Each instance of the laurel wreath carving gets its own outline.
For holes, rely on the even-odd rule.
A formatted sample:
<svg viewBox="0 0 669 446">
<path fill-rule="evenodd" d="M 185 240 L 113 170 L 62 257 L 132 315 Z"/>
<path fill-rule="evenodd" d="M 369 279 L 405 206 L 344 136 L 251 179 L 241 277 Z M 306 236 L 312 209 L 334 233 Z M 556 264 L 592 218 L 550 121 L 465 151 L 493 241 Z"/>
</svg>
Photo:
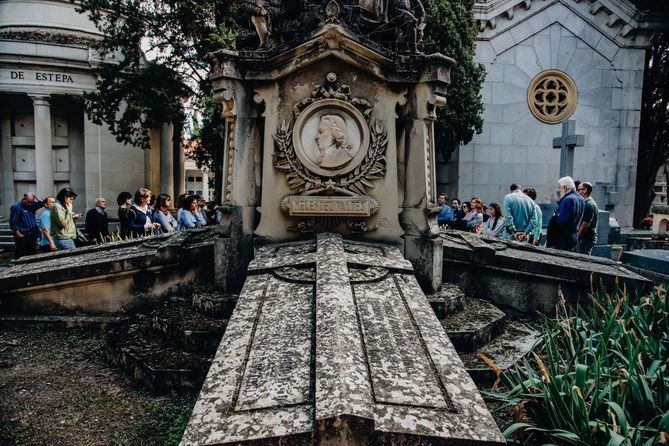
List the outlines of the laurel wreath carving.
<svg viewBox="0 0 669 446">
<path fill-rule="evenodd" d="M 386 158 L 385 153 L 387 146 L 387 133 L 379 122 L 375 121 L 371 127 L 371 140 L 369 149 L 361 164 L 352 171 L 342 176 L 324 180 L 321 176 L 313 174 L 307 170 L 297 157 L 292 142 L 292 131 L 284 119 L 280 125 L 278 130 L 274 137 L 277 147 L 275 167 L 281 171 L 286 172 L 286 180 L 290 189 L 300 194 L 307 195 L 314 195 L 323 193 L 330 194 L 337 193 L 350 196 L 366 195 L 368 190 L 374 187 L 372 181 L 384 177 L 386 170 Z"/>
</svg>

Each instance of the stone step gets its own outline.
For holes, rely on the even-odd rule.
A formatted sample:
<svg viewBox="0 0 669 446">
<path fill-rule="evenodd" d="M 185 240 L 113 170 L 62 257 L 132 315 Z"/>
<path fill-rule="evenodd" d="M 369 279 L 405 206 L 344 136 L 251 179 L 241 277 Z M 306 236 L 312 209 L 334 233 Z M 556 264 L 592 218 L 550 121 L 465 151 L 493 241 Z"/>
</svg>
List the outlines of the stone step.
<svg viewBox="0 0 669 446">
<path fill-rule="evenodd" d="M 464 307 L 465 294 L 460 287 L 454 284 L 443 283 L 441 291 L 427 296 L 429 302 L 438 318 L 441 319 L 451 314 L 461 311 Z"/>
<path fill-rule="evenodd" d="M 464 308 L 460 311 L 450 315 L 441 320 L 443 326 L 446 332 L 454 346 L 459 353 L 465 353 L 472 352 L 487 344 L 500 335 L 504 330 L 506 317 L 505 313 L 489 302 L 479 299 L 465 298 L 464 303 Z"/>
<path fill-rule="evenodd" d="M 102 329 L 121 323 L 129 319 L 127 317 L 115 316 L 94 316 L 40 315 L 4 315 L 0 317 L 0 327 L 6 328 L 13 327 L 33 327 L 37 326 L 44 327 L 69 329 L 73 328 Z"/>
<path fill-rule="evenodd" d="M 14 238 L 10 231 L 6 234 L 0 233 L 0 243 L 6 242 L 10 242 L 12 243 L 14 242 Z"/>
<path fill-rule="evenodd" d="M 121 324 L 106 335 L 106 354 L 109 362 L 122 370 L 132 378 L 143 385 L 155 394 L 163 394 L 172 391 L 183 393 L 196 393 L 200 388 L 211 363 L 213 355 L 204 355 L 184 351 L 172 346 L 170 342 L 155 335 L 150 328 L 150 322 L 144 318 Z"/>
<path fill-rule="evenodd" d="M 10 242 L 0 242 L 0 250 L 12 251 L 12 253 L 15 249 L 15 245 L 13 241 L 13 240 Z"/>
<path fill-rule="evenodd" d="M 155 332 L 163 335 L 165 339 L 172 340 L 172 344 L 186 351 L 209 354 L 213 355 L 215 353 L 228 321 L 224 318 L 202 314 L 194 310 L 189 301 L 177 300 L 179 301 L 167 301 L 151 314 L 151 327 Z"/>
<path fill-rule="evenodd" d="M 238 297 L 236 294 L 225 294 L 215 290 L 213 287 L 201 287 L 194 290 L 192 294 L 192 309 L 203 314 L 228 319 L 232 313 L 236 304 Z"/>
<path fill-rule="evenodd" d="M 475 352 L 460 355 L 467 371 L 479 387 L 488 387 L 495 382 L 498 373 L 505 372 L 531 353 L 542 341 L 541 332 L 524 322 L 518 321 L 509 321 L 503 334 L 499 337 Z"/>
</svg>

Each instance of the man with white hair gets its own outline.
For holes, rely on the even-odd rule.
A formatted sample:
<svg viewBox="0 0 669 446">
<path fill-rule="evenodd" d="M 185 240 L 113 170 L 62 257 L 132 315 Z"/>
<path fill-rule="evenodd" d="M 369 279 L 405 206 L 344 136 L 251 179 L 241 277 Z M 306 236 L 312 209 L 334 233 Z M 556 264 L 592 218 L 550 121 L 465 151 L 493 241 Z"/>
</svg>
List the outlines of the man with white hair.
<svg viewBox="0 0 669 446">
<path fill-rule="evenodd" d="M 547 246 L 568 251 L 573 251 L 576 246 L 578 227 L 584 212 L 584 200 L 576 191 L 576 186 L 573 179 L 569 176 L 558 179 L 558 194 L 562 197 L 558 202 L 558 208 L 549 223 L 549 227 L 547 235 Z"/>
<path fill-rule="evenodd" d="M 35 212 L 44 205 L 34 192 L 26 192 L 22 199 L 13 204 L 10 208 L 10 218 L 9 225 L 14 235 L 15 249 L 15 258 L 17 259 L 22 256 L 35 254 L 37 249 L 37 244 L 40 239 L 40 231 L 37 224 Z"/>
<path fill-rule="evenodd" d="M 95 244 L 109 236 L 108 225 L 108 216 L 105 209 L 107 203 L 105 198 L 101 197 L 96 200 L 95 207 L 87 212 L 85 222 L 85 227 L 89 241 L 93 244 Z"/>
</svg>

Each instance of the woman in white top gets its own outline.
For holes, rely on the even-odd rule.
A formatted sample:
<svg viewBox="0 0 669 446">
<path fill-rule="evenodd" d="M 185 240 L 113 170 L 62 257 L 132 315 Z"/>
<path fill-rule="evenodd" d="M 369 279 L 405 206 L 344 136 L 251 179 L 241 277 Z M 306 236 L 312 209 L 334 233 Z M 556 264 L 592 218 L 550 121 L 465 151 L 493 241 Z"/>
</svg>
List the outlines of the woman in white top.
<svg viewBox="0 0 669 446">
<path fill-rule="evenodd" d="M 161 194 L 157 197 L 156 204 L 156 210 L 154 216 L 155 222 L 159 223 L 163 233 L 171 233 L 176 231 L 178 225 L 176 220 L 169 210 L 172 204 L 171 201 L 171 197 L 167 194 Z"/>
<path fill-rule="evenodd" d="M 499 237 L 504 227 L 504 218 L 500 207 L 498 203 L 492 202 L 488 206 L 487 212 L 490 218 L 484 223 L 482 233 L 484 235 L 494 237 Z"/>
</svg>

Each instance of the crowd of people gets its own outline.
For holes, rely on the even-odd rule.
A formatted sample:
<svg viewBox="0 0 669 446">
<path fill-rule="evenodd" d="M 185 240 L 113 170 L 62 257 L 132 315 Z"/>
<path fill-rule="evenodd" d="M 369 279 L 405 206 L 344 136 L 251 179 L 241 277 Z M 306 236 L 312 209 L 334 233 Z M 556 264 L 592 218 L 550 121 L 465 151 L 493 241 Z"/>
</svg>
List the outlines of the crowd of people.
<svg viewBox="0 0 669 446">
<path fill-rule="evenodd" d="M 442 193 L 438 196 L 437 203 L 439 207 L 437 221 L 440 227 L 472 232 L 483 235 L 539 245 L 543 243 L 542 234 L 543 217 L 541 207 L 536 203 L 537 193 L 533 188 L 523 188 L 515 183 L 510 186 L 508 194 L 503 198 L 502 205 L 496 202 L 491 202 L 485 208 L 481 197 L 475 196 L 470 201 L 462 202 L 457 198 L 452 198 L 449 206 L 447 195 Z M 570 177 L 564 177 L 558 180 L 558 193 L 560 197 L 555 211 L 548 223 L 545 243 L 547 247 L 586 254 L 590 254 L 597 241 L 598 206 L 592 197 L 593 187 L 590 182 L 576 182 Z"/>
<path fill-rule="evenodd" d="M 73 211 L 73 204 L 77 195 L 70 187 L 60 189 L 56 197 L 49 196 L 43 200 L 30 191 L 10 207 L 10 227 L 14 236 L 16 258 L 36 253 L 38 249 L 43 252 L 72 249 L 83 244 L 94 244 L 110 240 L 109 217 L 106 212 L 107 200 L 101 197 L 96 200 L 95 207 L 88 211 L 85 218 L 86 237 L 77 229 L 76 223 L 83 215 Z M 532 188 L 522 188 L 514 182 L 501 203 L 491 202 L 486 206 L 478 195 L 465 203 L 454 197 L 449 204 L 446 194 L 439 194 L 437 222 L 442 227 L 539 245 L 542 241 L 542 210 L 536 202 L 537 192 Z M 221 207 L 213 203 L 207 203 L 201 196 L 183 194 L 177 198 L 176 207 L 172 202 L 172 197 L 166 194 L 153 195 L 149 189 L 141 187 L 135 193 L 121 192 L 117 198 L 119 222 L 117 236 L 122 239 L 162 233 L 168 233 L 220 223 L 222 216 Z M 587 182 L 575 182 L 570 176 L 558 180 L 559 200 L 554 214 L 549 221 L 545 242 L 547 247 L 589 254 L 597 240 L 598 207 L 592 197 L 593 185 Z M 176 208 L 176 217 L 171 211 Z"/>
<path fill-rule="evenodd" d="M 48 196 L 42 200 L 34 192 L 28 192 L 18 201 L 11 206 L 9 225 L 14 237 L 15 247 L 15 258 L 34 254 L 38 251 L 47 252 L 71 249 L 82 245 L 102 243 L 114 239 L 109 229 L 110 220 L 106 210 L 107 200 L 103 197 L 96 199 L 94 207 L 87 212 L 85 218 L 85 235 L 75 226 L 83 214 L 73 212 L 73 205 L 77 195 L 71 188 L 67 187 L 60 190 L 56 197 Z M 222 218 L 221 207 L 214 203 L 207 203 L 201 196 L 182 194 L 176 200 L 176 217 L 172 212 L 175 207 L 172 202 L 172 197 L 167 194 L 153 195 L 149 189 L 141 187 L 133 195 L 129 192 L 121 192 L 117 198 L 119 223 L 115 234 L 116 238 L 124 239 L 196 228 L 220 223 Z"/>
</svg>

